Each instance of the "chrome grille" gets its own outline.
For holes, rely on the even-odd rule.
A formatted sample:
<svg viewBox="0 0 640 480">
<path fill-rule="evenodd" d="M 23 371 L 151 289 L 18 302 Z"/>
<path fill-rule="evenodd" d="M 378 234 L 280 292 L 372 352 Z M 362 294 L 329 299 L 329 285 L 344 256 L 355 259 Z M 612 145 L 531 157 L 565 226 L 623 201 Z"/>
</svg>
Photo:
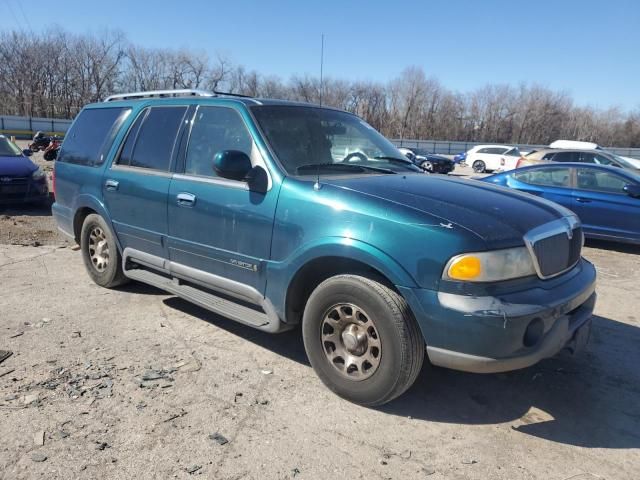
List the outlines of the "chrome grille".
<svg viewBox="0 0 640 480">
<path fill-rule="evenodd" d="M 572 268 L 580 259 L 583 237 L 583 232 L 577 217 L 563 217 L 563 218 L 532 230 L 525 235 L 525 242 L 532 256 L 538 277 L 545 279 L 556 276 Z"/>
</svg>

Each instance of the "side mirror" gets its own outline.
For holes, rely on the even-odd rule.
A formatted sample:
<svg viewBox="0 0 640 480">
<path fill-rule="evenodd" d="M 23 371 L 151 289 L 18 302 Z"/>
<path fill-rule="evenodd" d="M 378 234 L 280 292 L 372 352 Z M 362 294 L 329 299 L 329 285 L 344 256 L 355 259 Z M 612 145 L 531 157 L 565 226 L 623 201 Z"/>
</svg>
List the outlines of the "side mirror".
<svg viewBox="0 0 640 480">
<path fill-rule="evenodd" d="M 623 187 L 623 191 L 628 195 L 631 197 L 636 198 L 640 198 L 640 185 L 636 184 L 628 184 Z"/>
<path fill-rule="evenodd" d="M 235 180 L 241 181 L 245 180 L 248 174 L 252 169 L 251 160 L 247 154 L 243 152 L 235 150 L 224 150 L 215 154 L 213 161 L 213 169 L 220 177 Z"/>
<path fill-rule="evenodd" d="M 32 149 L 24 149 L 22 152 L 25 156 L 29 156 L 28 157 L 32 155 L 34 153 L 30 150 Z"/>
</svg>

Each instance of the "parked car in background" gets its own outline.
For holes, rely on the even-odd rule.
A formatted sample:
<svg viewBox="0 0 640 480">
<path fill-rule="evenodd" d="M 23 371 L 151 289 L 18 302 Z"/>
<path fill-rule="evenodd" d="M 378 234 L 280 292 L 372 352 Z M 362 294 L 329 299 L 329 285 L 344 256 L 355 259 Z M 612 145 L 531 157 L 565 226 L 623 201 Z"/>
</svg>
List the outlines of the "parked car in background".
<svg viewBox="0 0 640 480">
<path fill-rule="evenodd" d="M 49 194 L 45 172 L 26 156 L 31 154 L 30 150 L 21 151 L 18 147 L 5 136 L 0 135 L 0 204 L 15 203 L 47 203 Z"/>
<path fill-rule="evenodd" d="M 516 147 L 504 145 L 478 145 L 466 152 L 466 163 L 471 166 L 475 173 L 491 172 L 501 170 L 507 170 L 515 168 L 517 161 L 521 156 L 520 150 Z"/>
<path fill-rule="evenodd" d="M 581 350 L 588 340 L 595 301 L 596 268 L 581 256 L 582 230 L 577 216 L 563 207 L 488 184 L 425 174 L 373 128 L 349 112 L 315 105 L 186 90 L 136 93 L 112 96 L 106 102 L 86 106 L 73 121 L 55 165 L 56 201 L 52 210 L 60 230 L 79 244 L 87 273 L 96 284 L 110 289 L 130 279 L 148 283 L 247 326 L 274 333 L 300 325 L 307 357 L 321 380 L 334 392 L 351 401 L 370 406 L 386 403 L 405 392 L 419 376 L 425 355 L 432 364 L 478 373 L 499 372 L 527 367 L 564 349 Z"/>
<path fill-rule="evenodd" d="M 588 142 L 568 140 L 556 140 L 549 145 L 549 148 L 559 149 L 582 150 L 591 150 L 608 151 L 597 144 L 592 142 Z M 640 159 L 622 156 L 617 155 L 635 168 L 640 169 Z"/>
<path fill-rule="evenodd" d="M 455 165 L 454 161 L 446 157 L 432 153 L 420 148 L 409 148 L 403 147 L 398 149 L 416 165 L 420 167 L 424 170 L 430 173 L 438 173 L 447 174 L 455 169 Z"/>
<path fill-rule="evenodd" d="M 482 181 L 520 190 L 555 202 L 575 212 L 582 221 L 585 236 L 595 238 L 640 244 L 640 176 L 632 171 L 605 165 L 574 163 L 547 163 L 530 166 L 486 177 Z"/>
<path fill-rule="evenodd" d="M 466 164 L 466 157 L 467 153 L 465 152 L 461 152 L 457 154 L 453 157 L 453 159 L 454 163 L 459 164 Z"/>
<path fill-rule="evenodd" d="M 516 166 L 518 168 L 543 162 L 576 162 L 602 165 L 606 165 L 638 171 L 638 169 L 624 158 L 603 150 L 580 150 L 558 149 L 542 149 L 531 153 L 528 155 L 519 159 Z"/>
</svg>

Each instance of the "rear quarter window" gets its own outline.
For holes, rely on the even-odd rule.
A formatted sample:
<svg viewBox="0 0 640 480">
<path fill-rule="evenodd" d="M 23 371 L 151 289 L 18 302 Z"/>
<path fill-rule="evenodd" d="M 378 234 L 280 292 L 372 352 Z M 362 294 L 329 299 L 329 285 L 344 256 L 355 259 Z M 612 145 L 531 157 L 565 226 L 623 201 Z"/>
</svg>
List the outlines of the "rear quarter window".
<svg viewBox="0 0 640 480">
<path fill-rule="evenodd" d="M 110 147 L 119 128 L 130 113 L 131 108 L 101 108 L 99 109 L 85 109 L 79 114 L 70 130 L 66 135 L 57 161 L 81 165 L 96 166 L 103 164 Z"/>
</svg>

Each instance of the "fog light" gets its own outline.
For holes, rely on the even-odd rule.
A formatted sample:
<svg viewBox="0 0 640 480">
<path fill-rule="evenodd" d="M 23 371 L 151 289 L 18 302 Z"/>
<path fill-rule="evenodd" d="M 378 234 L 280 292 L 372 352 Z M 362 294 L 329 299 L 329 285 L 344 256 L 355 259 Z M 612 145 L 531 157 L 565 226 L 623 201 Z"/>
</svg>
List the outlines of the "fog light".
<svg viewBox="0 0 640 480">
<path fill-rule="evenodd" d="M 544 331 L 544 324 L 541 319 L 537 318 L 530 322 L 524 334 L 523 343 L 525 347 L 531 347 L 535 345 L 539 342 L 543 335 Z"/>
</svg>

